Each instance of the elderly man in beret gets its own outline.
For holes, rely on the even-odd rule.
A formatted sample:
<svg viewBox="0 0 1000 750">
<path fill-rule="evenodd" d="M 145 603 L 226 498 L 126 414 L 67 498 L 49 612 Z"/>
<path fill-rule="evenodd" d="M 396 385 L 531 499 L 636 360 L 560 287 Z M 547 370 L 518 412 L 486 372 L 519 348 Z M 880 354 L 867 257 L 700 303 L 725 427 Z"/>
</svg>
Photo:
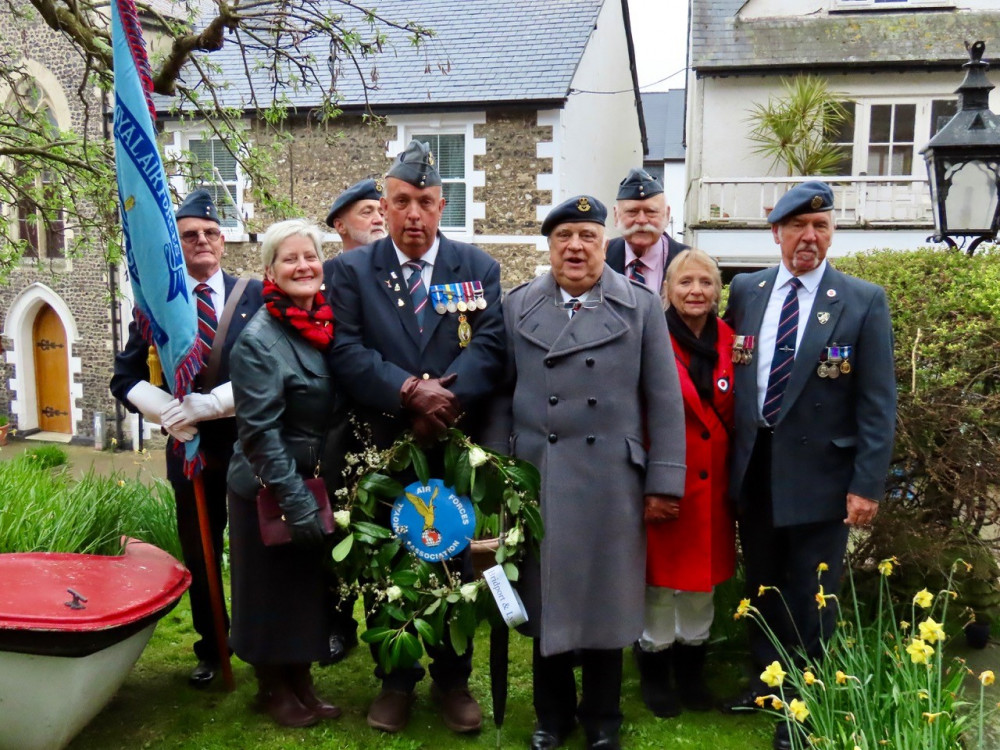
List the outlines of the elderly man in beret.
<svg viewBox="0 0 1000 750">
<path fill-rule="evenodd" d="M 640 284 L 631 283 L 605 264 L 604 237 L 605 208 L 597 199 L 582 194 L 554 207 L 541 226 L 548 240 L 551 271 L 511 291 L 503 304 L 507 336 L 507 387 L 494 405 L 489 444 L 533 463 L 541 472 L 540 506 L 545 528 L 539 559 L 529 559 L 518 583 L 529 617 L 524 631 L 533 638 L 533 700 L 538 722 L 530 743 L 533 750 L 546 750 L 562 745 L 580 718 L 589 748 L 619 748 L 622 648 L 634 642 L 643 630 L 646 524 L 666 522 L 675 517 L 685 478 L 684 416 L 679 382 L 659 297 Z M 583 691 L 578 704 L 573 671 L 577 653 L 582 667 Z"/>
<path fill-rule="evenodd" d="M 677 241 L 664 232 L 670 220 L 670 207 L 667 203 L 662 184 L 643 169 L 633 168 L 620 183 L 614 213 L 615 225 L 623 235 L 610 241 L 607 248 L 607 263 L 615 270 L 648 287 L 656 294 L 660 293 L 666 269 L 671 261 L 688 246 Z"/>
<path fill-rule="evenodd" d="M 197 688 L 209 684 L 218 672 L 221 650 L 229 645 L 217 643 L 213 621 L 209 587 L 192 482 L 183 473 L 183 453 L 175 449 L 175 443 L 186 442 L 200 432 L 200 447 L 206 463 L 202 471 L 217 575 L 221 568 L 224 534 L 227 523 L 226 476 L 237 435 L 228 363 L 230 351 L 246 323 L 263 303 L 261 281 L 238 279 L 220 269 L 225 246 L 217 210 L 208 191 L 201 188 L 189 194 L 176 211 L 177 226 L 187 273 L 188 292 L 206 314 L 205 323 L 211 327 L 211 353 L 195 384 L 195 390 L 180 402 L 163 387 L 152 386 L 147 358 L 150 345 L 134 322 L 130 324 L 128 343 L 116 357 L 110 387 L 112 394 L 132 412 L 141 412 L 146 420 L 160 424 L 169 436 L 166 452 L 167 477 L 174 489 L 178 531 L 185 565 L 191 570 L 192 582 L 189 591 L 194 627 L 200 638 L 193 646 L 198 662 L 188 681 Z M 214 335 L 226 327 L 225 337 Z"/>
<path fill-rule="evenodd" d="M 476 440 L 485 401 L 502 377 L 504 345 L 499 264 L 479 248 L 447 239 L 438 230 L 445 201 L 433 154 L 425 143 L 413 140 L 395 161 L 386 176 L 382 206 L 388 220 L 389 236 L 334 259 L 329 287 L 337 328 L 331 362 L 336 381 L 344 388 L 350 405 L 370 428 L 377 447 L 384 448 L 409 429 L 420 442 L 431 445 L 451 427 L 456 425 Z M 471 645 L 465 654 L 455 654 L 447 637 L 442 645 L 425 644 L 431 657 L 432 694 L 440 704 L 445 725 L 457 732 L 477 731 L 481 726 L 481 710 L 466 686 L 472 669 Z M 368 711 L 368 725 L 387 732 L 401 731 L 407 723 L 415 685 L 425 672 L 418 662 L 386 672 L 380 664 L 376 670 L 383 689 Z M 464 552 L 451 568 L 471 577 L 471 558 Z M 443 471 L 442 451 L 431 450 L 432 471 Z"/>
<path fill-rule="evenodd" d="M 849 527 L 869 525 L 878 509 L 892 452 L 896 406 L 892 331 L 884 289 L 837 271 L 825 260 L 835 232 L 833 192 L 824 182 L 809 181 L 792 188 L 780 199 L 768 217 L 774 241 L 780 248 L 782 262 L 775 268 L 734 277 L 724 318 L 735 331 L 734 356 L 735 427 L 731 453 L 731 497 L 736 501 L 748 594 L 788 654 L 802 649 L 811 661 L 822 657 L 822 638 L 828 638 L 835 628 L 835 606 L 818 607 L 817 595 L 838 595 Z M 763 631 L 751 624 L 751 655 L 756 675 L 781 655 Z M 756 696 L 774 691 L 755 678 L 747 692 L 728 705 L 730 709 L 753 707 Z M 773 745 L 777 750 L 792 747 L 785 722 L 777 727 Z"/>
<path fill-rule="evenodd" d="M 328 226 L 334 229 L 341 238 L 345 252 L 379 240 L 386 236 L 385 220 L 381 206 L 382 190 L 380 183 L 374 179 L 369 178 L 354 184 L 339 195 L 331 206 L 325 221 Z"/>
</svg>

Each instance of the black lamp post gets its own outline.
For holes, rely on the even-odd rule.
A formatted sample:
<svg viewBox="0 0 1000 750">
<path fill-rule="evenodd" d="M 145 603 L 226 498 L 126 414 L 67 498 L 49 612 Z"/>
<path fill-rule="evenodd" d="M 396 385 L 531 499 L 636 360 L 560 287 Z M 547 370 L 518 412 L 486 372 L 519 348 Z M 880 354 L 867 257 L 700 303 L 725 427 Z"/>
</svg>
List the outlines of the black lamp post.
<svg viewBox="0 0 1000 750">
<path fill-rule="evenodd" d="M 1000 120 L 989 108 L 989 93 L 994 87 L 985 76 L 990 64 L 982 60 L 985 44 L 978 40 L 969 49 L 970 60 L 962 66 L 966 69 L 966 78 L 958 89 L 958 112 L 929 142 L 922 151 L 927 164 L 936 232 L 929 240 L 946 243 L 953 248 L 961 247 L 954 238 L 973 238 L 966 251 L 971 256 L 982 241 L 995 241 L 1000 227 L 1000 202 L 998 192 L 1000 181 Z"/>
</svg>

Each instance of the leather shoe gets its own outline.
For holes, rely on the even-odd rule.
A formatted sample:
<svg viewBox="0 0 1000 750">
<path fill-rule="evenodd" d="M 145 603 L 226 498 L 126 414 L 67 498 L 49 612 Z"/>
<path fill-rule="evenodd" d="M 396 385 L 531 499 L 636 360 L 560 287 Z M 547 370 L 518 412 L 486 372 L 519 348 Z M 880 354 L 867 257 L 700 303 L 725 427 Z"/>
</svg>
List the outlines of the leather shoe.
<svg viewBox="0 0 1000 750">
<path fill-rule="evenodd" d="M 735 697 L 721 703 L 719 709 L 724 713 L 732 713 L 736 714 L 745 712 L 747 710 L 757 710 L 761 707 L 757 705 L 756 701 L 760 694 L 752 689 L 739 694 Z"/>
<path fill-rule="evenodd" d="M 370 727 L 391 733 L 399 732 L 404 729 L 408 721 L 411 707 L 414 698 L 412 692 L 406 692 L 384 688 L 371 704 L 367 717 L 367 722 Z"/>
<path fill-rule="evenodd" d="M 435 682 L 431 687 L 431 696 L 441 707 L 443 721 L 447 728 L 457 733 L 463 733 L 479 731 L 482 726 L 482 712 L 478 703 L 465 686 L 444 691 Z"/>
<path fill-rule="evenodd" d="M 789 728 L 787 722 L 779 722 L 775 728 L 772 746 L 774 750 L 792 750 L 793 746 L 789 733 Z"/>
<path fill-rule="evenodd" d="M 544 730 L 538 729 L 532 735 L 530 745 L 531 750 L 554 750 L 564 744 L 565 740 L 565 736 Z"/>
<path fill-rule="evenodd" d="M 342 636 L 338 634 L 331 634 L 328 641 L 328 655 L 318 661 L 318 666 L 329 666 L 340 662 L 347 656 L 349 649 L 347 644 Z"/>
<path fill-rule="evenodd" d="M 588 737 L 588 750 L 620 750 L 621 746 L 619 736 L 617 731 L 612 732 L 603 730 L 599 730 L 593 737 Z"/>
<path fill-rule="evenodd" d="M 200 660 L 189 676 L 189 684 L 195 687 L 206 687 L 214 680 L 220 668 L 218 664 L 204 660 Z"/>
</svg>

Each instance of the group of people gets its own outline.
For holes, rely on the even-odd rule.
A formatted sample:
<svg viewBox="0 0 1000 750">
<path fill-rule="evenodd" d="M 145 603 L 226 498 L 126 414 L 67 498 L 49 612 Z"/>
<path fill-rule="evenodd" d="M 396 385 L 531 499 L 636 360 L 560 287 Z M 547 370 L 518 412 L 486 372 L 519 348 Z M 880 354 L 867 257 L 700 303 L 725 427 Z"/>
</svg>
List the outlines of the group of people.
<svg viewBox="0 0 1000 750">
<path fill-rule="evenodd" d="M 529 616 L 522 629 L 533 641 L 534 750 L 560 747 L 579 723 L 591 749 L 620 748 L 622 649 L 633 647 L 645 703 L 658 717 L 715 705 L 704 681 L 705 646 L 713 618 L 713 588 L 734 574 L 737 523 L 746 566 L 748 594 L 785 646 L 816 658 L 833 625 L 813 600 L 818 586 L 837 593 L 849 526 L 867 524 L 876 513 L 891 452 L 895 414 L 891 329 L 883 290 L 835 271 L 825 259 L 834 231 L 832 192 L 823 182 L 807 182 L 788 191 L 768 217 L 782 257 L 779 267 L 735 278 L 724 318 L 719 318 L 721 272 L 712 257 L 668 237 L 669 210 L 659 181 L 635 168 L 620 183 L 613 218 L 623 237 L 605 241 L 606 206 L 584 194 L 553 207 L 540 228 L 549 245 L 550 271 L 501 295 L 499 264 L 483 251 L 438 231 L 445 198 L 428 145 L 412 140 L 381 181 L 363 180 L 337 198 L 326 221 L 343 239 L 344 253 L 323 262 L 321 230 L 305 218 L 277 222 L 261 238 L 264 282 L 237 280 L 220 270 L 224 245 L 215 208 L 205 190 L 190 194 L 177 210 L 178 228 L 206 352 L 219 349 L 221 364 L 206 367 L 194 392 L 179 400 L 150 382 L 147 340 L 135 325 L 115 364 L 112 393 L 168 433 L 167 461 L 185 561 L 193 574 L 191 597 L 198 663 L 189 680 L 197 686 L 212 682 L 226 647 L 253 666 L 258 682 L 257 707 L 283 726 L 306 726 L 341 713 L 314 690 L 310 664 L 338 661 L 357 641 L 352 598 L 342 599 L 316 503 L 304 480 L 320 474 L 336 489 L 339 463 L 352 445 L 345 414 L 364 424 L 376 447 L 384 449 L 408 429 L 427 448 L 433 476 L 444 464 L 436 440 L 455 425 L 476 441 L 531 462 L 541 471 L 540 507 L 546 531 L 538 555 L 528 556 L 516 585 Z M 175 448 L 200 433 L 216 558 L 221 554 L 228 502 L 233 618 L 228 644 L 215 643 L 193 492 Z M 448 642 L 427 646 L 432 695 L 452 732 L 480 729 L 482 712 L 468 688 L 473 648 L 457 654 Z M 405 728 L 423 666 L 417 662 L 387 671 L 372 650 L 382 688 L 368 710 L 368 725 L 388 733 Z M 262 485 L 276 495 L 293 542 L 264 546 L 254 500 Z M 750 633 L 754 674 L 778 657 L 775 647 L 760 631 Z M 755 680 L 728 708 L 752 707 L 770 689 Z M 473 573 L 467 550 L 452 565 L 466 581 Z M 791 747 L 791 739 L 779 724 L 773 747 Z M 780 589 L 789 608 L 766 591 Z M 572 673 L 582 666 L 581 695 Z"/>
</svg>

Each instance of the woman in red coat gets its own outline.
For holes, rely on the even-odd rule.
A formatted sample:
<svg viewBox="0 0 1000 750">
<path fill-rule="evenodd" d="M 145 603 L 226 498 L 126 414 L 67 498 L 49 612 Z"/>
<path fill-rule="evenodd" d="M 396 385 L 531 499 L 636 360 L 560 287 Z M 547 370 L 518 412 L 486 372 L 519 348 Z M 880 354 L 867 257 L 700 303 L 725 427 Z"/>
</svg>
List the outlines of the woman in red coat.
<svg viewBox="0 0 1000 750">
<path fill-rule="evenodd" d="M 687 471 L 685 490 L 675 519 L 647 525 L 646 609 L 644 631 L 636 648 L 644 703 L 659 717 L 679 715 L 681 705 L 694 710 L 707 710 L 714 704 L 702 678 L 707 640 L 714 615 L 713 587 L 732 576 L 735 564 L 734 519 L 727 499 L 729 436 L 733 424 L 732 361 L 733 331 L 716 315 L 722 282 L 717 263 L 702 251 L 693 248 L 680 253 L 667 268 L 664 287 L 667 306 L 666 315 L 678 369 L 685 410 Z"/>
</svg>

